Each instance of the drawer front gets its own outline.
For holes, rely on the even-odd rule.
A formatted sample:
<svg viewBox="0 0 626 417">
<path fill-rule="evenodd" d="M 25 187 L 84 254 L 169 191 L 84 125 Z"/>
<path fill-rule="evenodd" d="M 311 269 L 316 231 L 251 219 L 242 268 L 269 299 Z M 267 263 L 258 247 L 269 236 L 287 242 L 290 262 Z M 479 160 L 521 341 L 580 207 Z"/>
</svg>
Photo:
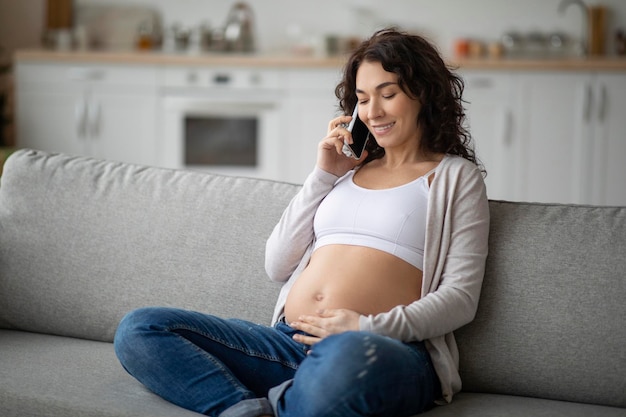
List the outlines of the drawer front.
<svg viewBox="0 0 626 417">
<path fill-rule="evenodd" d="M 18 64 L 16 70 L 18 87 L 28 90 L 32 88 L 43 88 L 48 91 L 58 89 L 65 89 L 69 86 L 113 86 L 131 88 L 152 87 L 156 88 L 158 80 L 158 74 L 157 69 L 146 66 L 119 66 L 50 64 L 27 63 L 29 64 Z"/>
</svg>

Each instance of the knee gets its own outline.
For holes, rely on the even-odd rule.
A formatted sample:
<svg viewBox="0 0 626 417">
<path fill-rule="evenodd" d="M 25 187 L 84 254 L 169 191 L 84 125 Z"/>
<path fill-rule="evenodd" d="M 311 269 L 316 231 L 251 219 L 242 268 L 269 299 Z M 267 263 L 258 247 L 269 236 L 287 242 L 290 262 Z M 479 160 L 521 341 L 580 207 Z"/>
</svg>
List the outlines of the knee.
<svg viewBox="0 0 626 417">
<path fill-rule="evenodd" d="M 310 372 L 309 376 L 326 384 L 331 381 L 331 385 L 336 383 L 335 390 L 346 384 L 350 385 L 359 381 L 363 384 L 371 383 L 372 379 L 377 380 L 380 375 L 395 374 L 403 374 L 406 370 L 408 360 L 412 358 L 410 350 L 399 341 L 382 336 L 365 332 L 348 332 L 331 336 L 314 345 L 306 362 L 306 370 Z M 319 374 L 319 378 L 314 376 Z"/>
<path fill-rule="evenodd" d="M 364 369 L 377 365 L 380 353 L 376 341 L 377 336 L 362 332 L 347 332 L 331 336 L 323 340 L 313 347 L 310 357 L 315 360 L 316 372 L 326 373 L 327 377 L 337 381 L 341 379 L 341 375 L 344 375 L 348 380 L 352 380 L 361 376 Z"/>
<path fill-rule="evenodd" d="M 301 364 L 297 372 L 292 386 L 285 394 L 284 406 L 291 404 L 307 404 L 306 412 L 298 408 L 299 415 L 323 416 L 340 405 L 342 407 L 357 407 L 371 392 L 375 393 L 380 374 L 380 359 L 379 336 L 363 332 L 347 332 L 329 336 L 313 346 L 308 357 Z"/>
<path fill-rule="evenodd" d="M 133 356 L 146 354 L 144 351 L 147 346 L 146 340 L 151 332 L 159 328 L 163 322 L 163 318 L 167 315 L 167 309 L 155 307 L 147 307 L 134 310 L 128 313 L 123 317 L 118 325 L 114 338 L 114 348 L 116 354 L 123 365 Z"/>
<path fill-rule="evenodd" d="M 375 355 L 376 349 L 376 344 L 375 339 L 377 336 L 365 332 L 351 331 L 330 336 L 324 339 L 313 347 L 312 353 L 316 351 L 321 355 L 323 355 L 325 360 L 338 360 L 342 362 L 349 358 L 356 356 L 362 357 Z"/>
<path fill-rule="evenodd" d="M 153 322 L 154 311 L 157 308 L 146 307 L 148 308 L 142 308 L 130 311 L 120 321 L 117 328 L 114 339 L 114 344 L 118 344 L 124 342 L 128 337 L 140 332 L 147 327 Z"/>
</svg>

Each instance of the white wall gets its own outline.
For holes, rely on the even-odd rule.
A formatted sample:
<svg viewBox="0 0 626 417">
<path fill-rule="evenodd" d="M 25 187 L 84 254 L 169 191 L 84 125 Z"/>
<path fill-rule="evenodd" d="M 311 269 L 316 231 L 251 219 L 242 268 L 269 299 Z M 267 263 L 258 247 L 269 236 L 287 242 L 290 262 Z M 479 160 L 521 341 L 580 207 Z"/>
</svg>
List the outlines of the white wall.
<svg viewBox="0 0 626 417">
<path fill-rule="evenodd" d="M 559 0 L 335 0 L 248 0 L 256 15 L 258 44 L 264 52 L 287 46 L 288 28 L 296 25 L 306 34 L 322 38 L 325 34 L 356 35 L 365 36 L 378 27 L 391 24 L 397 24 L 408 29 L 420 30 L 434 40 L 445 54 L 449 54 L 454 39 L 458 37 L 473 37 L 488 41 L 498 40 L 504 32 L 514 30 L 525 32 L 536 30 L 545 32 L 562 31 L 574 37 L 580 37 L 582 30 L 582 17 L 578 8 L 570 7 L 563 16 L 557 12 Z M 0 44 L 11 47 L 37 46 L 43 21 L 44 0 L 0 0 Z M 206 21 L 213 26 L 222 26 L 229 10 L 236 0 L 117 0 L 118 4 L 133 4 L 150 6 L 160 11 L 167 25 L 178 22 L 186 26 L 196 26 Z M 611 20 L 609 24 L 609 45 L 611 52 L 614 31 L 617 26 L 626 29 L 626 0 L 584 0 L 588 4 L 603 4 L 611 9 Z M 77 5 L 112 4 L 113 0 L 76 0 Z"/>
</svg>

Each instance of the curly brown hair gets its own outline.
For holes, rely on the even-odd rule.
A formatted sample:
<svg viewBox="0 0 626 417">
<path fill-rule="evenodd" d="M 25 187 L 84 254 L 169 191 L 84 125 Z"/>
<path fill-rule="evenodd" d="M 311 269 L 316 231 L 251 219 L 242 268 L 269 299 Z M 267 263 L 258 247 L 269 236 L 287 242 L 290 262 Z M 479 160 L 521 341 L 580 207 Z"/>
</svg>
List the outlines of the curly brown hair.
<svg viewBox="0 0 626 417">
<path fill-rule="evenodd" d="M 380 62 L 385 71 L 396 73 L 399 86 L 409 97 L 419 99 L 421 106 L 421 111 L 416 122 L 422 128 L 423 136 L 420 145 L 423 151 L 458 155 L 478 165 L 469 131 L 464 127 L 465 115 L 462 96 L 464 85 L 462 78 L 454 73 L 446 64 L 435 47 L 423 37 L 400 31 L 395 28 L 388 28 L 376 32 L 368 39 L 362 42 L 350 56 L 345 66 L 342 80 L 335 89 L 335 94 L 339 100 L 339 107 L 344 114 L 351 114 L 357 102 L 356 89 L 356 76 L 359 66 L 364 62 Z M 375 140 L 370 140 L 367 147 L 369 155 L 364 163 L 380 158 L 384 155 L 384 149 L 377 144 Z"/>
</svg>

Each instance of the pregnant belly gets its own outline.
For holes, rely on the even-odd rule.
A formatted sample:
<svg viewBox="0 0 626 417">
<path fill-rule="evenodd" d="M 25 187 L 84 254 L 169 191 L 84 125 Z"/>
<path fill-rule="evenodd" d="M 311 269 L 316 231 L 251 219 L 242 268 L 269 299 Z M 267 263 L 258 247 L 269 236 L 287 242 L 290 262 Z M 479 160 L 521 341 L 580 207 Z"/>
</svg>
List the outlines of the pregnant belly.
<svg viewBox="0 0 626 417">
<path fill-rule="evenodd" d="M 286 322 L 296 321 L 300 315 L 313 315 L 320 309 L 334 309 L 343 308 L 352 310 L 364 315 L 375 314 L 387 311 L 398 305 L 407 305 L 421 297 L 422 271 L 393 255 L 374 249 L 359 246 L 343 245 L 328 245 L 317 249 L 313 254 L 309 264 L 290 290 L 285 307 Z"/>
</svg>

